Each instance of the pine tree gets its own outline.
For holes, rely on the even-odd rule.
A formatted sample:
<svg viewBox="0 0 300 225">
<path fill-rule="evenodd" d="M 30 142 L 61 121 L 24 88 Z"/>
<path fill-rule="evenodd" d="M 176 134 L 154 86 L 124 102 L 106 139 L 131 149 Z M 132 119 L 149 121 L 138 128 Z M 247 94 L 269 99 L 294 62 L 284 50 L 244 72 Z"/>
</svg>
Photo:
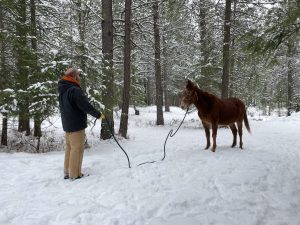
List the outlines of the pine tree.
<svg viewBox="0 0 300 225">
<path fill-rule="evenodd" d="M 114 104 L 114 82 L 113 59 L 113 25 L 112 4 L 112 0 L 102 0 L 102 48 L 103 58 L 102 63 L 103 83 L 104 87 L 105 85 L 105 89 L 103 92 L 103 103 L 105 106 L 105 111 L 104 111 L 106 119 L 102 121 L 101 138 L 105 140 L 111 138 L 112 134 L 110 133 L 114 131 L 113 108 Z"/>
<path fill-rule="evenodd" d="M 221 97 L 224 98 L 228 98 L 229 94 L 229 81 L 230 73 L 229 75 L 230 69 L 230 38 L 231 18 L 231 0 L 226 0 L 225 3 L 225 9 L 224 16 L 225 14 L 224 25 L 224 30 L 223 49 L 223 67 L 222 84 L 222 88 Z"/>
<path fill-rule="evenodd" d="M 131 10 L 132 0 L 126 0 L 125 3 L 125 31 L 124 52 L 124 84 L 122 102 L 122 111 L 120 123 L 120 128 L 119 132 L 125 139 L 127 135 L 128 125 L 128 115 L 130 96 L 131 65 L 131 37 L 130 39 L 131 33 Z"/>
<path fill-rule="evenodd" d="M 8 116 L 7 110 L 7 106 L 5 103 L 6 98 L 4 96 L 3 90 L 5 89 L 8 82 L 6 78 L 8 75 L 8 67 L 6 59 L 6 43 L 5 43 L 7 39 L 6 36 L 4 21 L 4 16 L 6 16 L 6 12 L 4 11 L 4 7 L 6 6 L 2 0 L 0 3 L 0 49 L 1 53 L 0 60 L 1 64 L 0 65 L 0 74 L 1 104 L 1 112 L 3 117 L 2 120 L 2 128 L 1 141 L 1 145 L 3 145 L 7 146 L 8 140 L 7 134 L 8 124 L 8 120 L 7 116 Z"/>
<path fill-rule="evenodd" d="M 38 61 L 37 50 L 38 52 L 37 45 L 37 34 L 36 15 L 36 5 L 35 0 L 30 0 L 30 17 L 31 21 L 30 28 L 31 44 L 32 52 L 32 63 L 31 73 L 33 74 L 33 78 L 34 77 L 38 76 L 40 72 L 38 66 Z M 41 116 L 39 113 L 35 112 L 34 113 L 34 136 L 39 138 L 42 136 L 41 125 Z"/>
<path fill-rule="evenodd" d="M 15 45 L 16 51 L 16 64 L 18 72 L 17 78 L 16 80 L 17 84 L 16 85 L 18 96 L 19 120 L 18 132 L 19 131 L 21 132 L 26 131 L 26 135 L 30 135 L 30 126 L 29 103 L 29 95 L 27 90 L 29 86 L 29 82 L 28 78 L 29 72 L 28 62 L 30 61 L 30 52 L 29 47 L 27 43 L 27 38 L 29 30 L 27 23 L 27 7 L 26 0 L 18 0 L 16 3 L 16 13 L 17 11 L 16 20 L 16 41 Z"/>
<path fill-rule="evenodd" d="M 163 103 L 163 90 L 162 86 L 161 65 L 161 60 L 160 53 L 161 55 L 160 41 L 159 20 L 159 15 L 158 0 L 155 0 L 153 4 L 154 32 L 154 36 L 155 56 L 155 69 L 156 89 L 156 101 L 157 115 L 157 119 L 156 124 L 159 125 L 164 125 L 163 110 L 162 111 Z"/>
</svg>

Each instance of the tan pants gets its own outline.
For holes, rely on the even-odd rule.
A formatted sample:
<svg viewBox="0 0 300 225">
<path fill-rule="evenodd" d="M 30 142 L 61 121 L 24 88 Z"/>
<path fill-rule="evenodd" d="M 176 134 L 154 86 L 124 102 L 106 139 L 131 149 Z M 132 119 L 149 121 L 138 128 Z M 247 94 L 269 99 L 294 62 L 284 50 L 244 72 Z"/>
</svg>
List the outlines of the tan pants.
<svg viewBox="0 0 300 225">
<path fill-rule="evenodd" d="M 66 146 L 65 152 L 64 167 L 64 173 L 69 175 L 70 178 L 76 178 L 81 175 L 81 171 L 83 155 L 84 150 L 85 134 L 85 130 L 79 130 L 81 131 L 71 132 L 66 132 L 65 134 Z"/>
</svg>

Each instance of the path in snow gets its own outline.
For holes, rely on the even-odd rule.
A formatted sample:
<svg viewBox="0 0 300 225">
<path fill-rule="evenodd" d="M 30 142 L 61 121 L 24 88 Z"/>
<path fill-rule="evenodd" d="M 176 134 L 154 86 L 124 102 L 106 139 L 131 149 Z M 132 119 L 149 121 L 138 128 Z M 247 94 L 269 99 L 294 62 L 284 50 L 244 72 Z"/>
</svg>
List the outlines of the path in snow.
<svg viewBox="0 0 300 225">
<path fill-rule="evenodd" d="M 165 161 L 136 167 L 141 162 L 161 159 L 163 155 L 163 143 L 170 128 L 175 128 L 185 113 L 174 108 L 174 112 L 166 115 L 166 121 L 170 124 L 174 122 L 174 126 L 158 127 L 151 126 L 156 115 L 150 112 L 144 117 L 131 117 L 129 135 L 131 140 L 122 140 L 121 143 L 128 152 L 133 165 L 133 169 L 128 169 L 125 156 L 113 141 L 99 141 L 97 137 L 98 131 L 86 130 L 92 148 L 85 152 L 83 171 L 91 174 L 88 178 L 72 181 L 62 180 L 63 152 L 55 152 L 44 154 L 0 153 L 0 169 L 1 173 L 0 190 L 0 225 L 52 225 L 56 224 L 67 225 L 71 224 L 94 225 L 199 225 L 203 224 L 228 225 L 252 225 L 256 224 L 281 225 L 300 225 L 300 128 L 300 114 L 287 118 L 273 118 L 267 121 L 249 121 L 253 135 L 244 132 L 244 150 L 229 147 L 232 141 L 231 130 L 219 128 L 216 152 L 204 151 L 205 143 L 204 131 L 198 128 L 198 121 L 194 114 L 189 116 L 183 127 L 174 138 L 169 138 L 167 146 L 167 156 Z"/>
</svg>

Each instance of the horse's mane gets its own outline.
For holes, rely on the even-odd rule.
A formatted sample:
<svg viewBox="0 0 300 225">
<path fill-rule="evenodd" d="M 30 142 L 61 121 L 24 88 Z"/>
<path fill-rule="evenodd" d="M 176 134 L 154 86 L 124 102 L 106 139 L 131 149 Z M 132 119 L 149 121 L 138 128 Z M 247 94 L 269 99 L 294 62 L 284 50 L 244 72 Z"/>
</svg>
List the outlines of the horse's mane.
<svg viewBox="0 0 300 225">
<path fill-rule="evenodd" d="M 208 92 L 202 90 L 196 86 L 195 87 L 196 91 L 198 95 L 199 98 L 199 95 L 208 100 L 217 99 L 219 98 L 215 95 Z"/>
<path fill-rule="evenodd" d="M 195 85 L 195 89 L 197 94 L 198 99 L 198 103 L 202 105 L 208 110 L 210 110 L 212 107 L 214 102 L 218 100 L 218 97 L 212 94 L 202 90 L 196 86 Z"/>
</svg>

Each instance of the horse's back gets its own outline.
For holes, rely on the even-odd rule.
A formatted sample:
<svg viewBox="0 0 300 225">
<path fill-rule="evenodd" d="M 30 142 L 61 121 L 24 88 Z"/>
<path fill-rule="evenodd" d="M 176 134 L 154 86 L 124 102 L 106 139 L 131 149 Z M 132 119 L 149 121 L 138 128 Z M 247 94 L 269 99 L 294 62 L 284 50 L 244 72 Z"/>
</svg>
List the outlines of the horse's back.
<svg viewBox="0 0 300 225">
<path fill-rule="evenodd" d="M 228 99 L 223 99 L 221 100 L 223 104 L 222 105 L 222 106 L 228 108 L 226 107 L 240 109 L 245 110 L 245 105 L 240 99 L 236 98 L 226 98 Z"/>
<path fill-rule="evenodd" d="M 222 99 L 219 104 L 220 104 L 220 112 L 219 117 L 220 115 L 219 122 L 222 124 L 229 124 L 234 122 L 243 120 L 245 112 L 245 106 L 243 102 L 240 99 L 236 98 L 228 98 L 226 99 Z"/>
<path fill-rule="evenodd" d="M 228 102 L 232 102 L 240 105 L 245 106 L 243 102 L 243 100 L 242 102 L 239 98 L 231 97 L 232 98 L 221 99 L 224 101 Z"/>
</svg>

